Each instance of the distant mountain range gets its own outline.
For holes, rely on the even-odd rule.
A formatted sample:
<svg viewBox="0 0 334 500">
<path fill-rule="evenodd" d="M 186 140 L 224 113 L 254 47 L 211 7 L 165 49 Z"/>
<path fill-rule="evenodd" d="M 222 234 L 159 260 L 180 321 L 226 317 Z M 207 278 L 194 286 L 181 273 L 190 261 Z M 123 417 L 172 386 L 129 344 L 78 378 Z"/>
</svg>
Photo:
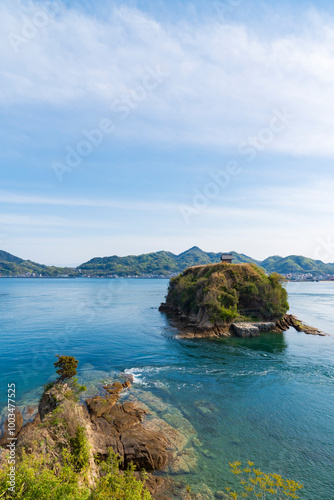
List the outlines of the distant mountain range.
<svg viewBox="0 0 334 500">
<path fill-rule="evenodd" d="M 5 276 L 34 275 L 46 277 L 87 275 L 92 276 L 149 276 L 153 275 L 166 276 L 179 273 L 191 266 L 219 262 L 221 253 L 205 252 L 196 246 L 178 255 L 169 252 L 163 251 L 135 256 L 133 255 L 122 257 L 115 256 L 100 258 L 94 258 L 76 268 L 63 268 L 43 265 L 19 258 L 5 251 L 0 251 L 0 275 Z M 334 264 L 326 264 L 319 260 L 293 255 L 288 257 L 272 256 L 263 261 L 259 261 L 240 253 L 233 252 L 233 263 L 254 263 L 263 268 L 269 273 L 276 272 L 284 274 L 295 273 L 310 273 L 314 276 L 328 274 L 334 275 Z"/>
<path fill-rule="evenodd" d="M 79 275 L 76 269 L 68 268 L 63 268 L 52 266 L 48 266 L 35 263 L 29 260 L 24 260 L 9 253 L 4 251 L 0 251 L 0 276 L 16 276 L 32 274 L 41 275 L 44 277 L 56 277 L 62 274 L 69 274 L 73 276 Z"/>
</svg>

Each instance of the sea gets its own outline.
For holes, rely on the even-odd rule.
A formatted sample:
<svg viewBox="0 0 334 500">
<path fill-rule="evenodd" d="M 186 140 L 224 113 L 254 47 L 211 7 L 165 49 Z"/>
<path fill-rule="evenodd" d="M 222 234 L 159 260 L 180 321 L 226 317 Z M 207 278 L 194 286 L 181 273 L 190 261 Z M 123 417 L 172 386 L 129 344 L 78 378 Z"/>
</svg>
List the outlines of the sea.
<svg viewBox="0 0 334 500">
<path fill-rule="evenodd" d="M 334 500 L 334 282 L 304 282 L 287 284 L 291 312 L 305 322 L 327 333 L 325 337 L 307 335 L 291 329 L 284 333 L 262 334 L 259 338 L 184 339 L 178 338 L 178 331 L 158 308 L 167 293 L 168 279 L 45 279 L 1 278 L 0 284 L 0 408 L 2 420 L 6 412 L 8 384 L 16 384 L 17 405 L 28 415 L 27 406 L 36 406 L 44 385 L 55 378 L 54 364 L 57 353 L 75 356 L 79 361 L 79 380 L 86 384 L 88 395 L 100 390 L 103 383 L 125 373 L 133 377 L 133 392 L 147 401 L 152 401 L 159 416 L 182 428 L 182 432 L 191 434 L 194 445 L 189 466 L 173 472 L 175 479 L 189 485 L 195 492 L 205 488 L 214 495 L 228 487 L 238 488 L 238 480 L 230 471 L 229 462 L 250 460 L 265 473 L 277 473 L 305 484 L 299 497 L 309 500 Z"/>
</svg>

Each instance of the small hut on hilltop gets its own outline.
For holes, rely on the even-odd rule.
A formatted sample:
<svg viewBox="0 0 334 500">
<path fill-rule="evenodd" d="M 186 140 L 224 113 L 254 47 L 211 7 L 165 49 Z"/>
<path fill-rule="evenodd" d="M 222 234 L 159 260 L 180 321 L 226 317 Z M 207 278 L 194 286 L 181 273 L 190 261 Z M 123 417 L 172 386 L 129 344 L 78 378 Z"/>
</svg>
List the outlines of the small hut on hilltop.
<svg viewBox="0 0 334 500">
<path fill-rule="evenodd" d="M 221 256 L 221 260 L 222 262 L 232 264 L 233 259 L 233 255 L 231 254 L 223 253 Z"/>
</svg>

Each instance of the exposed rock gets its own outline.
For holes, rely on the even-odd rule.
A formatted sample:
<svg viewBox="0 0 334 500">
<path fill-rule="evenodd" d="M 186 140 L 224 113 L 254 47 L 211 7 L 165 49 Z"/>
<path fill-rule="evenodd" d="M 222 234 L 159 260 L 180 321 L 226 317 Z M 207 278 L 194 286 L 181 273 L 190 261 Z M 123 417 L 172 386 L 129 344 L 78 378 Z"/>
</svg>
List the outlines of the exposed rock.
<svg viewBox="0 0 334 500">
<path fill-rule="evenodd" d="M 134 400 L 133 396 L 128 397 L 122 404 L 118 402 L 121 390 L 128 389 L 131 385 L 129 381 L 123 384 L 116 383 L 105 386 L 105 391 L 116 390 L 118 393 L 88 398 L 85 405 L 76 402 L 71 389 L 67 384 L 58 383 L 44 392 L 39 405 L 39 411 L 33 420 L 22 427 L 23 421 L 21 414 L 17 413 L 17 454 L 20 458 L 23 449 L 29 454 L 43 455 L 51 468 L 55 462 L 63 463 L 62 449 L 71 447 L 70 441 L 76 434 L 78 427 L 83 427 L 89 443 L 89 470 L 87 474 L 88 485 L 93 485 L 100 474 L 94 459 L 94 455 L 105 460 L 111 448 L 121 459 L 121 468 L 126 469 L 132 462 L 136 467 L 139 475 L 141 470 L 152 471 L 163 469 L 167 472 L 177 474 L 193 472 L 197 465 L 197 455 L 189 443 L 192 438 L 197 433 L 181 413 L 147 392 L 147 398 L 158 411 L 163 413 L 173 425 L 157 417 L 150 409 L 150 417 L 144 418 L 149 411 L 146 405 Z M 155 476 L 148 472 L 146 486 L 156 500 L 168 500 L 174 496 L 175 484 L 166 477 Z M 177 498 L 187 498 L 183 493 Z M 179 426 L 179 431 L 171 426 Z"/>
<path fill-rule="evenodd" d="M 170 500 L 170 497 L 163 496 L 163 490 L 170 488 L 170 481 L 165 478 L 153 475 L 152 473 L 148 473 L 145 482 L 145 486 L 154 497 L 160 500 Z M 136 472 L 135 475 L 139 481 L 140 479 L 140 473 Z"/>
<path fill-rule="evenodd" d="M 22 414 L 24 421 L 32 420 L 36 415 L 37 410 L 38 411 L 36 407 L 29 406 L 25 406 L 22 412 Z"/>
<path fill-rule="evenodd" d="M 260 335 L 260 331 L 258 327 L 253 324 L 249 323 L 233 323 L 232 326 L 234 333 L 239 337 L 253 337 L 258 336 Z"/>
<path fill-rule="evenodd" d="M 96 417 L 100 417 L 101 416 L 105 413 L 107 413 L 113 408 L 117 401 L 119 396 L 118 395 L 114 395 L 105 398 L 98 396 L 91 398 L 86 401 L 89 411 L 90 414 Z"/>
<path fill-rule="evenodd" d="M 15 415 L 15 427 L 11 428 L 13 427 L 8 428 L 8 418 L 5 422 L 3 426 L 3 432 L 1 436 L 0 442 L 0 446 L 5 446 L 9 443 L 8 439 L 10 438 L 14 438 L 18 435 L 22 428 L 23 424 L 23 418 L 21 412 L 17 409 L 16 409 L 13 415 Z"/>
<path fill-rule="evenodd" d="M 72 391 L 71 390 L 65 382 L 65 384 L 57 382 L 49 389 L 44 392 L 38 406 L 38 410 L 41 420 L 43 420 L 46 414 L 51 412 L 58 407 L 60 403 L 66 399 Z"/>
<path fill-rule="evenodd" d="M 160 470 L 166 465 L 168 456 L 166 451 L 167 441 L 164 436 L 160 433 L 146 430 L 143 426 L 137 425 L 121 434 L 121 440 L 124 451 L 124 463 L 125 467 L 132 462 L 140 470 Z"/>
<path fill-rule="evenodd" d="M 65 448 L 70 448 L 70 440 L 75 437 L 79 427 L 83 427 L 89 443 L 93 435 L 92 425 L 89 417 L 87 421 L 87 410 L 75 401 L 72 390 L 66 384 L 58 383 L 51 388 L 44 392 L 39 405 L 39 410 L 41 414 L 37 414 L 32 422 L 29 422 L 23 426 L 17 435 L 16 450 L 19 458 L 23 449 L 28 453 L 42 455 L 50 466 L 55 462 L 63 463 L 63 457 L 62 450 Z M 91 448 L 89 450 L 89 468 L 87 474 L 87 480 L 89 485 L 93 485 L 98 475 L 98 471 Z"/>
<path fill-rule="evenodd" d="M 313 327 L 308 326 L 293 315 L 286 314 L 282 319 L 276 322 L 276 331 L 286 331 L 291 327 L 295 328 L 299 332 L 303 332 L 307 334 L 323 336 L 327 336 L 325 333 Z"/>
<path fill-rule="evenodd" d="M 122 461 L 122 465 L 125 469 L 131 462 L 136 466 L 138 470 L 158 470 L 164 467 L 168 461 L 167 446 L 168 442 L 161 431 L 147 428 L 142 422 L 147 410 L 141 407 L 139 404 L 132 401 L 125 401 L 123 404 L 117 403 L 114 398 L 111 405 L 109 399 L 116 396 L 108 396 L 105 398 L 99 396 L 86 400 L 90 417 L 93 431 L 91 443 L 93 453 L 103 457 L 107 456 L 111 447 L 119 455 Z M 117 391 L 117 399 L 121 391 L 131 386 L 129 380 L 123 384 L 117 382 L 112 385 L 105 386 L 107 392 L 110 392 L 109 386 Z"/>
<path fill-rule="evenodd" d="M 234 332 L 238 337 L 255 337 L 260 335 L 260 332 L 268 332 L 275 331 L 276 326 L 275 322 L 258 322 L 254 323 L 246 322 L 234 323 L 231 325 Z"/>
<path fill-rule="evenodd" d="M 124 388 L 122 383 L 118 382 L 115 382 L 112 386 L 112 388 L 116 390 L 116 389 L 120 391 L 120 393 L 123 389 Z"/>
<path fill-rule="evenodd" d="M 146 412 L 140 408 L 133 405 L 130 410 L 129 406 L 132 403 L 124 403 L 124 405 L 118 404 L 112 407 L 110 411 L 106 412 L 102 415 L 105 420 L 114 426 L 118 433 L 122 433 L 131 428 L 142 421 L 142 417 Z"/>
<path fill-rule="evenodd" d="M 168 444 L 168 448 L 171 453 L 176 453 L 183 450 L 189 442 L 189 437 L 183 434 L 177 429 L 173 427 L 165 421 L 158 418 L 154 418 L 143 423 L 147 431 L 159 432 L 163 434 Z"/>
</svg>

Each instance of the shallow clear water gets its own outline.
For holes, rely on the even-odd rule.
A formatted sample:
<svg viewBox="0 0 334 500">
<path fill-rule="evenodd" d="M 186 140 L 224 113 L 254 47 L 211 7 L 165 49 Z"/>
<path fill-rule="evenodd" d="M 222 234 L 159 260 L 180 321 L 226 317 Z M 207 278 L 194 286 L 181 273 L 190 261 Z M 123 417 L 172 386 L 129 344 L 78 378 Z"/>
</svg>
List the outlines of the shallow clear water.
<svg viewBox="0 0 334 500">
<path fill-rule="evenodd" d="M 277 472 L 305 483 L 302 499 L 333 500 L 334 434 L 334 336 L 322 337 L 309 336 L 291 330 L 283 334 L 265 334 L 255 339 L 183 340 L 175 338 L 176 330 L 157 309 L 166 294 L 168 280 L 30 279 L 0 279 L 0 409 L 5 407 L 8 383 L 16 382 L 19 397 L 23 402 L 35 401 L 41 387 L 54 373 L 55 354 L 63 353 L 75 356 L 80 362 L 80 374 L 84 380 L 99 379 L 108 372 L 129 370 L 135 375 L 136 387 L 152 393 L 182 412 L 196 430 L 200 441 L 197 472 L 182 478 L 190 485 L 205 483 L 214 491 L 223 489 L 227 484 L 234 485 L 228 466 L 229 460 L 250 459 L 267 472 Z M 291 311 L 306 322 L 334 335 L 334 283 L 288 283 Z"/>
</svg>

